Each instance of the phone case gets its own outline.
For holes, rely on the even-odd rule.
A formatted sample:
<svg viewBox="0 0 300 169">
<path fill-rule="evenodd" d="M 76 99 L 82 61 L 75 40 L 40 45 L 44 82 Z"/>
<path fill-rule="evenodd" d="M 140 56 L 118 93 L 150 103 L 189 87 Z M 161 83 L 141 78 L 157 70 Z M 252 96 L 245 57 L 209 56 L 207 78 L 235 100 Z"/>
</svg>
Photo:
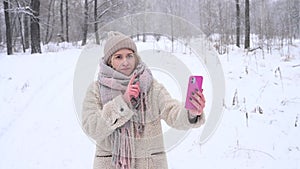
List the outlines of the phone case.
<svg viewBox="0 0 300 169">
<path fill-rule="evenodd" d="M 195 108 L 191 102 L 190 103 L 190 99 L 192 96 L 192 92 L 195 92 L 197 88 L 199 91 L 202 90 L 202 86 L 203 78 L 202 76 L 191 76 L 189 77 L 188 88 L 186 96 L 185 108 L 188 109 L 192 110 L 195 109 Z"/>
</svg>

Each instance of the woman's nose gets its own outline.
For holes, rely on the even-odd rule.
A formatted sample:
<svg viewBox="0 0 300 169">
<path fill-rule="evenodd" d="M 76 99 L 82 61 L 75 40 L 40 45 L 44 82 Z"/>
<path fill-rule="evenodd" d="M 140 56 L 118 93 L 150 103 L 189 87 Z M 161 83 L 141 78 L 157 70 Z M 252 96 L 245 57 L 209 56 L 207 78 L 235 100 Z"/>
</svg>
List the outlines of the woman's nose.
<svg viewBox="0 0 300 169">
<path fill-rule="evenodd" d="M 127 66 L 128 64 L 128 60 L 125 58 L 124 60 L 123 58 L 122 65 Z"/>
</svg>

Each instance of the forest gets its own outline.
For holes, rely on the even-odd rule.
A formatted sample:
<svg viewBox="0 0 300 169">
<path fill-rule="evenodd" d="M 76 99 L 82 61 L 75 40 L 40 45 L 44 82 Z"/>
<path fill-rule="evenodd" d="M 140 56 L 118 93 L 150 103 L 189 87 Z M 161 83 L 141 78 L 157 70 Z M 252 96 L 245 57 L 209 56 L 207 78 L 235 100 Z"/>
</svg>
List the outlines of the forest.
<svg viewBox="0 0 300 169">
<path fill-rule="evenodd" d="M 67 42 L 76 45 L 80 45 L 84 46 L 87 42 L 88 36 L 92 34 L 98 44 L 101 37 L 101 32 L 97 31 L 104 25 L 121 17 L 144 12 L 156 12 L 173 15 L 185 19 L 203 31 L 208 39 L 212 39 L 217 34 L 219 38 L 216 40 L 217 46 L 225 46 L 231 44 L 248 49 L 262 48 L 269 50 L 275 46 L 291 45 L 295 39 L 300 39 L 300 0 L 191 0 L 186 1 L 180 0 L 166 0 L 162 1 L 158 0 L 59 0 L 4 0 L 0 5 L 0 52 L 6 52 L 8 55 L 29 50 L 33 53 L 42 53 L 41 46 L 53 43 Z M 256 35 L 259 39 L 259 43 L 250 47 L 252 35 Z M 148 33 L 141 30 L 138 34 Z"/>
</svg>

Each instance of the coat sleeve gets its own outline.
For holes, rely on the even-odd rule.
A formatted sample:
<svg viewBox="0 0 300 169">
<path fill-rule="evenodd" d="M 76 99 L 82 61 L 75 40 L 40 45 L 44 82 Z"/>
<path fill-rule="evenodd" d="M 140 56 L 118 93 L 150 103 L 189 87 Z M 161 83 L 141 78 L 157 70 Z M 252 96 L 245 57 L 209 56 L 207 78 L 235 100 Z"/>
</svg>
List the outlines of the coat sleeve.
<svg viewBox="0 0 300 169">
<path fill-rule="evenodd" d="M 92 138 L 97 141 L 101 141 L 108 137 L 113 131 L 127 122 L 133 116 L 133 111 L 131 111 L 121 95 L 118 96 L 112 100 L 103 105 L 102 104 L 100 99 L 99 86 L 97 82 L 94 82 L 88 87 L 85 98 L 83 102 L 82 113 L 82 124 L 83 128 L 87 135 L 88 135 Z"/>
<path fill-rule="evenodd" d="M 160 99 L 157 99 L 160 113 L 162 119 L 170 126 L 177 129 L 182 130 L 186 130 L 191 128 L 195 128 L 201 126 L 205 121 L 205 117 L 204 113 L 203 113 L 195 119 L 189 119 L 188 111 L 185 109 L 183 103 L 182 103 L 177 100 L 172 98 L 164 86 L 156 82 L 154 85 L 156 89 L 155 89 L 158 93 L 158 98 Z"/>
</svg>

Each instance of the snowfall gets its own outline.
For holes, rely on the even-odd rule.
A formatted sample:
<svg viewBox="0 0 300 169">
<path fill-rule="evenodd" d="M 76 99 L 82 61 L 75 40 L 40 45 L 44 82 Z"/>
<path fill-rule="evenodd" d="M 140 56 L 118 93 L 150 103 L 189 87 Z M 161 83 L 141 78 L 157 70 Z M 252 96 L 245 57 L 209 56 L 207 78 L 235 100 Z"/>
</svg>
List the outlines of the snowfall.
<svg viewBox="0 0 300 169">
<path fill-rule="evenodd" d="M 259 49 L 249 52 L 234 46 L 227 46 L 227 53 L 218 56 L 224 72 L 226 93 L 222 117 L 215 132 L 205 143 L 200 143 L 201 128 L 192 130 L 184 140 L 174 148 L 167 152 L 169 169 L 261 169 L 300 169 L 300 59 L 300 41 L 295 40 L 293 45 L 281 47 L 273 46 L 271 52 Z M 83 48 L 78 45 L 66 44 L 54 44 L 43 47 L 43 53 L 31 55 L 29 51 L 8 56 L 3 50 L 0 57 L 0 169 L 87 169 L 92 168 L 95 149 L 95 144 L 83 131 L 80 124 L 80 119 L 74 105 L 73 85 L 74 73 L 78 59 Z M 157 78 L 167 84 L 167 88 L 171 85 L 158 75 Z M 188 62 L 189 56 L 183 57 Z M 178 91 L 171 90 L 170 94 Z M 206 99 L 210 101 L 209 94 Z M 153 47 L 153 41 L 149 45 Z"/>
</svg>

